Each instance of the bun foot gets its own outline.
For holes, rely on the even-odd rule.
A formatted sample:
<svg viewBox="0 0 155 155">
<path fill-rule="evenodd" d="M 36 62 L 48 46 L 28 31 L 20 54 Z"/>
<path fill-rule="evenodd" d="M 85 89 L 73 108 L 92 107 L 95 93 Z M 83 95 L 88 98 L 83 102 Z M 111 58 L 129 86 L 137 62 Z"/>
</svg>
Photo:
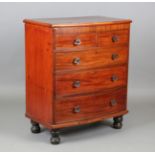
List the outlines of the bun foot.
<svg viewBox="0 0 155 155">
<path fill-rule="evenodd" d="M 41 131 L 40 127 L 38 123 L 32 120 L 31 121 L 32 127 L 31 128 L 31 132 L 37 134 L 35 133 L 40 133 Z"/>
<path fill-rule="evenodd" d="M 55 144 L 53 145 L 58 144 L 60 143 L 60 141 L 59 132 L 54 130 L 51 131 L 51 135 L 52 135 L 50 140 L 51 144 Z"/>
<path fill-rule="evenodd" d="M 123 117 L 121 116 L 117 117 L 114 117 L 113 120 L 114 120 L 113 127 L 115 129 L 121 129 L 122 127 L 122 125 Z"/>
</svg>

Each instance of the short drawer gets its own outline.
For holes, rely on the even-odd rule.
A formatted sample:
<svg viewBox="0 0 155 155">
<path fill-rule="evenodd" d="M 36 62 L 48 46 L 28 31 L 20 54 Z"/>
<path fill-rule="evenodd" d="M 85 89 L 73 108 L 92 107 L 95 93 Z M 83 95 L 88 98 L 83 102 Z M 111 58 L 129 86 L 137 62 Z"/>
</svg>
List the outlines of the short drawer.
<svg viewBox="0 0 155 155">
<path fill-rule="evenodd" d="M 80 93 L 91 92 L 106 89 L 118 87 L 127 85 L 126 84 L 127 76 L 127 68 L 124 64 L 124 66 L 114 67 L 112 67 L 104 69 L 105 68 L 91 70 L 83 71 L 77 71 L 70 73 L 65 73 L 61 74 L 61 73 L 56 75 L 56 92 L 57 96 L 63 96 Z"/>
<path fill-rule="evenodd" d="M 98 35 L 98 46 L 103 47 L 109 47 L 121 45 L 126 45 L 124 44 L 128 45 L 129 39 L 129 30 L 120 30 L 118 31 L 111 31 L 100 33 Z"/>
<path fill-rule="evenodd" d="M 128 47 L 118 47 L 116 48 L 103 49 L 93 50 L 87 50 L 79 52 L 67 52 L 69 53 L 63 52 L 57 52 L 55 55 L 56 67 L 56 71 L 69 70 L 75 70 L 84 69 L 101 67 L 108 66 L 123 64 L 127 63 L 128 59 Z"/>
<path fill-rule="evenodd" d="M 80 48 L 95 47 L 96 45 L 96 34 L 94 33 L 90 33 L 86 34 L 76 34 L 56 35 L 55 40 L 55 47 L 56 49 L 65 48 L 63 49 L 72 48 Z"/>
<path fill-rule="evenodd" d="M 126 110 L 126 88 L 122 88 L 111 92 L 109 92 L 106 94 L 101 94 L 103 93 L 90 95 L 82 96 L 78 96 L 61 100 L 57 100 L 55 106 L 55 119 L 56 123 L 60 123 L 65 122 L 82 120 L 94 118 L 99 116 L 103 116 L 107 114 L 111 114 Z"/>
<path fill-rule="evenodd" d="M 64 49 L 73 48 L 80 48 L 95 47 L 96 45 L 96 33 L 94 28 L 90 27 L 76 28 L 77 27 L 73 28 L 63 28 L 55 29 L 55 49 L 56 49 L 60 50 L 64 48 Z"/>
</svg>

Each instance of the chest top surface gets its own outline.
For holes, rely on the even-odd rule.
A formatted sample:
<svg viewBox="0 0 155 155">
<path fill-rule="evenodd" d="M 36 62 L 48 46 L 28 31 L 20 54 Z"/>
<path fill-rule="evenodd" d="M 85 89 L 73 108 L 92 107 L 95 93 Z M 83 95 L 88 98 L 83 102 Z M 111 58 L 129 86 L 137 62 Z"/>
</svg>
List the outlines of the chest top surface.
<svg viewBox="0 0 155 155">
<path fill-rule="evenodd" d="M 45 26 L 54 27 L 59 27 L 76 26 L 81 26 L 98 25 L 110 24 L 121 23 L 129 23 L 132 21 L 129 19 L 124 19 L 116 18 L 101 16 L 84 16 L 82 17 L 72 17 L 56 18 L 43 18 L 29 19 L 25 19 L 24 22 L 29 23 L 40 24 Z"/>
</svg>

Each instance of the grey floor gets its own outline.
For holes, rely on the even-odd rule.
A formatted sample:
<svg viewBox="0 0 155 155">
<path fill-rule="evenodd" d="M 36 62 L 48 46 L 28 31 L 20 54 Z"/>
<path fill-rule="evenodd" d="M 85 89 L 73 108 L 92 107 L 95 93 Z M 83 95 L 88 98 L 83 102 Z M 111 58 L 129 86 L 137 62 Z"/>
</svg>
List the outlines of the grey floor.
<svg viewBox="0 0 155 155">
<path fill-rule="evenodd" d="M 0 151 L 155 151 L 155 96 L 143 94 L 144 95 L 136 95 L 133 93 L 128 95 L 128 108 L 130 111 L 130 113 L 124 117 L 124 127 L 120 130 L 115 130 L 111 128 L 112 120 L 108 120 L 104 122 L 75 128 L 71 128 L 63 130 L 61 134 L 61 140 L 62 140 L 60 145 L 54 146 L 49 143 L 50 134 L 47 129 L 42 128 L 43 131 L 39 134 L 35 135 L 30 132 L 30 125 L 29 120 L 24 117 L 25 108 L 24 95 L 4 95 L 0 96 Z"/>
</svg>

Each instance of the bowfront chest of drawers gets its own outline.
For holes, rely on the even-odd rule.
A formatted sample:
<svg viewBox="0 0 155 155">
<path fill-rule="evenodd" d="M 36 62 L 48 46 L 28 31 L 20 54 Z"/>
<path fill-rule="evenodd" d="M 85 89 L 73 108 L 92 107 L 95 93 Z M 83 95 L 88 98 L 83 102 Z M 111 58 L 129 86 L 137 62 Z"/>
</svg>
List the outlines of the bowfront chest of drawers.
<svg viewBox="0 0 155 155">
<path fill-rule="evenodd" d="M 61 18 L 45 19 L 24 20 L 25 26 L 26 60 L 26 116 L 31 119 L 32 126 L 31 131 L 34 133 L 40 133 L 40 124 L 51 130 L 51 143 L 56 144 L 60 143 L 59 129 L 67 127 L 80 125 L 104 120 L 110 118 L 114 118 L 113 127 L 119 130 L 122 126 L 123 115 L 127 113 L 127 90 L 128 68 L 129 42 L 130 25 L 131 20 L 118 19 L 98 16 L 92 17 Z"/>
</svg>

